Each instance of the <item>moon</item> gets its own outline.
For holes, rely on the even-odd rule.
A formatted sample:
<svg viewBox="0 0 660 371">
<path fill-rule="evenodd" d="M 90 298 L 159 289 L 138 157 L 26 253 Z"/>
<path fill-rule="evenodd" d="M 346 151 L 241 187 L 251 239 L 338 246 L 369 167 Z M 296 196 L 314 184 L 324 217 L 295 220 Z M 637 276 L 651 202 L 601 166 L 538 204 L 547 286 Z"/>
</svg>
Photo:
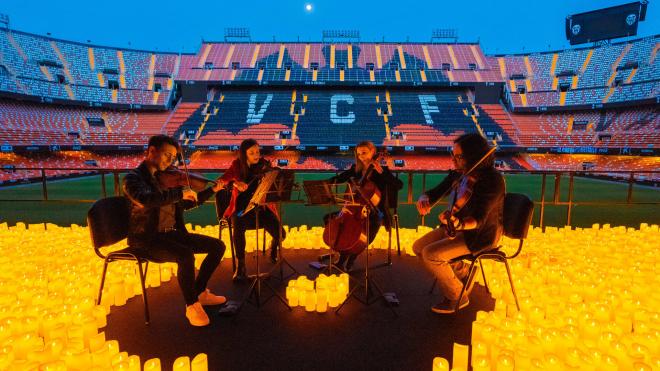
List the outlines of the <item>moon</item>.
<svg viewBox="0 0 660 371">
<path fill-rule="evenodd" d="M 312 6 L 312 5 L 308 3 L 308 4 L 305 5 L 305 10 L 309 12 L 311 11 L 313 7 Z"/>
</svg>

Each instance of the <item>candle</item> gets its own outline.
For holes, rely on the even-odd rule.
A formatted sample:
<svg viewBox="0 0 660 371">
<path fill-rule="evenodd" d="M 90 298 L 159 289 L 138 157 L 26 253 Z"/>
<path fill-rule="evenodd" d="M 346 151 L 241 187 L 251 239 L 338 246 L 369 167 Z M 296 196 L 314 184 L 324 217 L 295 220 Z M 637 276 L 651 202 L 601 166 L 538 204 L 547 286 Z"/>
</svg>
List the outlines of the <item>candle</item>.
<svg viewBox="0 0 660 371">
<path fill-rule="evenodd" d="M 435 371 L 449 371 L 449 365 L 448 361 L 444 358 L 440 357 L 436 357 L 433 359 L 432 370 Z"/>
<path fill-rule="evenodd" d="M 206 354 L 204 353 L 199 353 L 199 354 L 195 356 L 191 362 L 191 371 L 208 371 L 208 358 Z"/>
<path fill-rule="evenodd" d="M 458 343 L 454 343 L 453 347 L 453 351 L 452 368 L 456 368 L 459 367 L 465 370 L 469 369 L 468 368 L 468 357 L 469 345 L 463 345 Z"/>
<path fill-rule="evenodd" d="M 174 362 L 173 367 L 173 371 L 190 371 L 190 361 L 189 357 L 185 356 L 181 356 L 183 357 L 178 357 Z"/>
<path fill-rule="evenodd" d="M 161 363 L 159 358 L 154 358 L 146 361 L 144 365 L 143 371 L 161 371 Z"/>
</svg>

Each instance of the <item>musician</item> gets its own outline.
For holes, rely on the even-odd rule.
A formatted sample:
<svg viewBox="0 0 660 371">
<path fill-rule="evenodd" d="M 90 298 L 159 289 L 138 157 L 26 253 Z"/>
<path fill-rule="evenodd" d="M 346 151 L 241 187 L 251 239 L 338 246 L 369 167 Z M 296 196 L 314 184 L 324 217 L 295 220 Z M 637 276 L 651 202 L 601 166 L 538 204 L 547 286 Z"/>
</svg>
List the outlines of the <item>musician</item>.
<svg viewBox="0 0 660 371">
<path fill-rule="evenodd" d="M 383 199 L 378 203 L 377 208 L 378 212 L 371 212 L 369 215 L 369 228 L 368 245 L 374 240 L 381 226 L 385 224 L 386 228 L 391 228 L 391 217 L 387 203 L 387 196 L 396 197 L 396 192 L 403 187 L 403 183 L 392 174 L 387 166 L 382 166 L 379 161 L 375 159 L 377 150 L 374 144 L 369 141 L 361 141 L 356 147 L 354 152 L 355 158 L 355 163 L 347 170 L 329 179 L 330 183 L 345 183 L 352 179 L 359 181 L 367 172 L 370 165 L 373 169 L 369 179 L 375 184 L 380 191 Z M 335 265 L 345 271 L 350 271 L 358 255 L 356 254 L 340 253 L 340 256 Z M 338 213 L 330 213 L 323 218 L 327 222 L 328 218 Z M 345 208 L 342 212 L 348 212 Z"/>
<path fill-rule="evenodd" d="M 245 233 L 246 229 L 255 229 L 256 223 L 256 214 L 254 209 L 239 218 L 236 213 L 245 210 L 258 186 L 260 177 L 267 171 L 272 169 L 270 162 L 261 156 L 258 142 L 253 139 L 246 139 L 240 144 L 238 158 L 233 161 L 230 167 L 218 181 L 221 185 L 233 182 L 233 188 L 231 201 L 224 213 L 223 217 L 232 217 L 234 231 L 233 236 L 238 264 L 232 280 L 239 281 L 247 279 L 245 261 L 245 248 L 246 244 Z M 270 256 L 271 262 L 276 263 L 278 259 L 277 255 L 280 239 L 285 240 L 285 233 L 282 227 L 274 205 L 260 206 L 259 213 L 259 227 L 265 229 L 271 236 Z"/>
<path fill-rule="evenodd" d="M 466 179 L 455 185 L 464 172 L 473 167 L 490 149 L 486 139 L 477 133 L 463 134 L 454 141 L 452 156 L 454 168 L 439 185 L 420 196 L 417 202 L 417 209 L 422 216 L 428 214 L 433 204 L 447 194 L 454 184 L 457 189 L 457 204 L 466 199 L 462 196 L 471 195 L 459 210 L 449 214 L 449 209 L 440 215 L 441 227 L 433 230 L 414 242 L 413 249 L 416 255 L 420 257 L 426 268 L 434 274 L 438 281 L 444 299 L 431 309 L 437 313 L 453 313 L 468 272 L 469 267 L 461 262 L 453 264 L 448 263 L 454 258 L 469 254 L 474 254 L 497 245 L 503 230 L 503 207 L 505 192 L 505 183 L 503 177 L 494 167 L 494 155 L 490 153 L 469 175 L 472 179 Z M 458 308 L 463 308 L 469 304 L 469 291 L 468 287 Z M 453 239 L 448 236 L 446 225 L 449 223 L 456 228 L 456 235 Z"/>
<path fill-rule="evenodd" d="M 128 238 L 129 245 L 144 250 L 144 255 L 152 260 L 160 262 L 176 262 L 178 266 L 177 279 L 186 304 L 186 316 L 192 326 L 204 326 L 209 324 L 209 319 L 202 306 L 223 304 L 227 299 L 223 296 L 216 296 L 207 289 L 207 283 L 218 265 L 225 250 L 224 244 L 216 238 L 190 233 L 186 230 L 183 215 L 183 211 L 200 205 L 222 187 L 217 185 L 198 193 L 186 187 L 165 188 L 157 179 L 158 172 L 163 171 L 172 165 L 177 156 L 179 145 L 173 138 L 163 135 L 156 135 L 149 139 L 146 157 L 138 167 L 127 174 L 123 180 L 123 192 L 130 201 L 130 218 Z M 207 254 L 195 279 L 194 254 Z"/>
</svg>

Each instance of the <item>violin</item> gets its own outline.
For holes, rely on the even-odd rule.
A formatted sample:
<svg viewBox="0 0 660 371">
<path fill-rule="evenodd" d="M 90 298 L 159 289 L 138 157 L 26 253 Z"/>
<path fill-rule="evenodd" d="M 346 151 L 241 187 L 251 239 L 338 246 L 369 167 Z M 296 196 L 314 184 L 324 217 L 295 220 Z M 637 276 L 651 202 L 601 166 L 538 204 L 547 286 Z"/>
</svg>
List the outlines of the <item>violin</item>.
<svg viewBox="0 0 660 371">
<path fill-rule="evenodd" d="M 457 230 L 452 221 L 453 216 L 461 210 L 467 203 L 471 197 L 473 192 L 474 186 L 476 182 L 476 177 L 472 174 L 477 167 L 497 149 L 497 147 L 493 146 L 482 156 L 480 160 L 475 163 L 471 168 L 466 171 L 456 180 L 452 184 L 447 192 L 450 192 L 450 201 L 446 210 L 438 216 L 441 223 L 445 227 L 447 233 L 447 237 L 451 239 L 455 238 Z M 431 208 L 435 207 L 444 196 L 443 194 L 431 207 Z M 443 217 L 446 221 L 446 225 L 442 223 Z"/>
<path fill-rule="evenodd" d="M 167 188 L 188 187 L 196 192 L 200 192 L 206 188 L 209 183 L 214 185 L 218 182 L 207 178 L 201 174 L 189 172 L 180 169 L 173 165 L 164 170 L 156 172 L 155 176 L 161 186 Z"/>
<path fill-rule="evenodd" d="M 467 203 L 471 197 L 473 193 L 474 186 L 476 182 L 476 177 L 472 175 L 467 175 L 460 178 L 452 184 L 452 190 L 450 196 L 451 201 L 450 202 L 447 209 L 439 217 L 442 225 L 442 216 L 446 220 L 446 224 L 444 224 L 446 231 L 447 237 L 451 239 L 455 239 L 457 230 L 452 221 L 453 216 L 459 212 Z"/>
<path fill-rule="evenodd" d="M 323 236 L 324 242 L 334 250 L 344 253 L 355 254 L 361 253 L 368 245 L 367 227 L 368 219 L 368 210 L 374 212 L 378 212 L 377 207 L 381 200 L 381 191 L 377 186 L 370 178 L 374 171 L 373 163 L 379 160 L 381 153 L 378 153 L 373 159 L 364 174 L 358 181 L 352 180 L 349 184 L 356 192 L 357 196 L 352 203 L 346 202 L 342 209 L 338 214 L 330 216 L 326 221 Z"/>
</svg>

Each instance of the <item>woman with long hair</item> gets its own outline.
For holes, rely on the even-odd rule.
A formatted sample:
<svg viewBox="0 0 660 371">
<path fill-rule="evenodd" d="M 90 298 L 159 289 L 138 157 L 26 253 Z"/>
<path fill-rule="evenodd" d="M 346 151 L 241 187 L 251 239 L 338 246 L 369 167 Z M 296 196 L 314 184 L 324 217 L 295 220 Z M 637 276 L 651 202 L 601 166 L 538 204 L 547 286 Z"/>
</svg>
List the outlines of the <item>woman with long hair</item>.
<svg viewBox="0 0 660 371">
<path fill-rule="evenodd" d="M 403 187 L 403 183 L 392 174 L 387 166 L 383 166 L 377 158 L 377 148 L 371 141 L 361 141 L 356 147 L 354 151 L 355 161 L 349 169 L 329 179 L 330 183 L 345 183 L 352 179 L 359 180 L 372 168 L 369 180 L 376 185 L 382 196 L 382 200 L 378 203 L 377 208 L 378 212 L 371 212 L 369 215 L 369 229 L 368 244 L 372 243 L 383 223 L 388 229 L 391 224 L 391 218 L 387 203 L 389 194 L 395 197 L 397 191 Z M 346 253 L 340 253 L 339 258 L 335 265 L 345 271 L 350 271 L 358 254 Z M 331 213 L 324 217 L 325 221 L 337 215 L 337 213 Z"/>
<path fill-rule="evenodd" d="M 453 189 L 458 200 L 463 195 L 471 194 L 462 207 L 456 212 L 446 211 L 440 214 L 440 222 L 445 228 L 437 228 L 414 241 L 413 250 L 427 269 L 435 275 L 443 296 L 439 304 L 431 308 L 433 312 L 442 314 L 453 312 L 457 304 L 459 309 L 469 305 L 469 286 L 460 303 L 457 302 L 468 272 L 468 266 L 462 262 L 451 262 L 458 257 L 476 253 L 496 246 L 503 232 L 503 208 L 505 192 L 504 177 L 494 168 L 494 156 L 486 139 L 477 133 L 469 133 L 459 137 L 454 141 L 452 155 L 454 168 L 440 184 L 421 195 L 417 202 L 417 209 L 422 216 L 429 213 L 432 205 L 438 200 L 444 197 Z M 469 177 L 460 177 L 475 166 Z M 456 231 L 453 237 L 449 231 Z"/>
<path fill-rule="evenodd" d="M 271 168 L 270 162 L 261 156 L 259 145 L 255 139 L 246 139 L 240 144 L 238 158 L 233 161 L 230 167 L 218 181 L 223 184 L 233 183 L 232 197 L 229 205 L 225 211 L 223 216 L 227 218 L 231 217 L 234 231 L 233 237 L 237 260 L 238 264 L 233 276 L 234 281 L 239 281 L 247 279 L 245 261 L 245 249 L 246 245 L 245 234 L 246 229 L 256 229 L 256 214 L 254 209 L 246 214 L 239 216 L 235 213 L 245 210 L 258 186 L 260 177 Z M 275 208 L 270 206 L 259 206 L 259 226 L 264 228 L 271 236 L 270 258 L 273 263 L 277 262 L 277 251 L 280 240 L 284 240 L 285 234 Z"/>
</svg>

